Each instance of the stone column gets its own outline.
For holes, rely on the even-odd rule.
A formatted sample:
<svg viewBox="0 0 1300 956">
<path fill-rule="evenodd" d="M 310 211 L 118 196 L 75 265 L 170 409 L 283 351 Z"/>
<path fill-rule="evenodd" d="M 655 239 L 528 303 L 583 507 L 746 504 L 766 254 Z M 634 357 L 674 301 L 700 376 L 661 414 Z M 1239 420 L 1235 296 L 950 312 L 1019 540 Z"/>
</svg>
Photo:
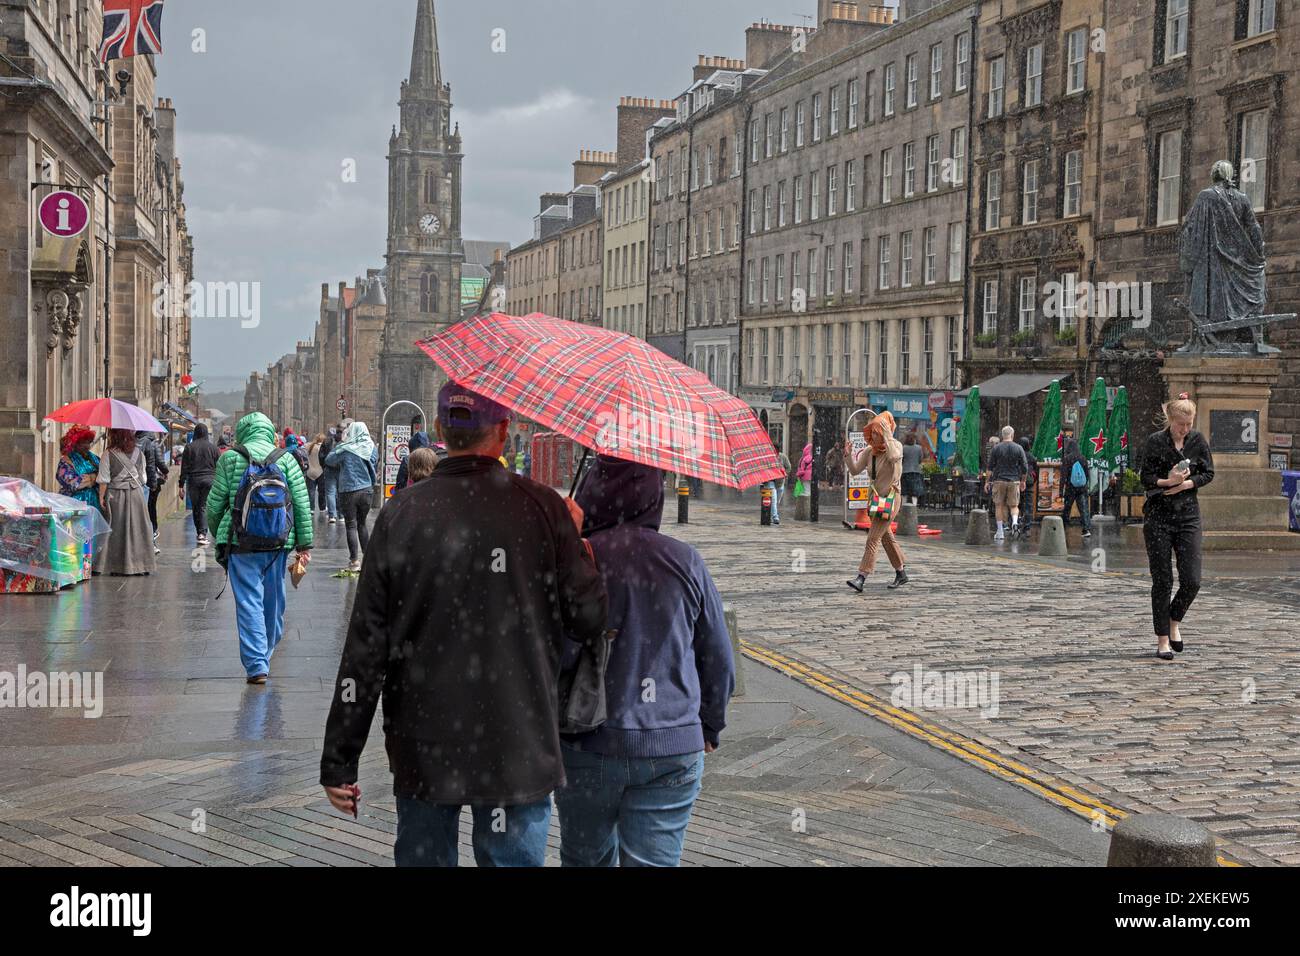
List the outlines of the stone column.
<svg viewBox="0 0 1300 956">
<path fill-rule="evenodd" d="M 1195 426 L 1208 440 L 1215 463 L 1215 480 L 1198 492 L 1201 508 L 1205 550 L 1300 549 L 1300 537 L 1288 533 L 1287 501 L 1281 496 L 1281 474 L 1268 463 L 1269 406 L 1271 391 L 1281 373 L 1277 355 L 1173 355 L 1166 359 L 1162 372 L 1171 400 L 1184 392 L 1198 405 Z"/>
</svg>

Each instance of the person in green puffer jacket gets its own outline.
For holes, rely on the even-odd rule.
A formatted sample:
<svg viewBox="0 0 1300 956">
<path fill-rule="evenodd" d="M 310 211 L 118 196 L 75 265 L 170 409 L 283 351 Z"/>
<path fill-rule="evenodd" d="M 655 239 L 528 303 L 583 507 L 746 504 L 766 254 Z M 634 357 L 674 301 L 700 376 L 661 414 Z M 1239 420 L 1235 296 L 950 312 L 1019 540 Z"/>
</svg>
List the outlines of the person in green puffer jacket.
<svg viewBox="0 0 1300 956">
<path fill-rule="evenodd" d="M 219 553 L 225 557 L 230 584 L 235 599 L 241 658 L 249 684 L 264 684 L 269 674 L 269 660 L 282 636 L 286 594 L 285 581 L 290 551 L 298 551 L 308 560 L 313 541 L 312 516 L 305 477 L 293 456 L 285 453 L 275 463 L 285 477 L 292 504 L 292 519 L 286 544 L 278 553 L 246 552 L 231 549 L 233 513 L 237 492 L 250 461 L 232 448 L 219 457 L 208 501 L 208 525 Z M 256 461 L 263 461 L 276 450 L 274 425 L 264 414 L 254 412 L 239 420 L 234 440 Z"/>
</svg>

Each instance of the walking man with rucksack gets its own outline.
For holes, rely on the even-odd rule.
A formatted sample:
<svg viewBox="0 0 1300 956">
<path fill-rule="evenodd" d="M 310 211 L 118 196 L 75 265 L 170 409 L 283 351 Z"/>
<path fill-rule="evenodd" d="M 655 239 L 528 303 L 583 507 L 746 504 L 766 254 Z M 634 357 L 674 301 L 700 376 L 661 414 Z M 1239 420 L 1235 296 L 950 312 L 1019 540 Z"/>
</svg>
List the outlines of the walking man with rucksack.
<svg viewBox="0 0 1300 956">
<path fill-rule="evenodd" d="M 1077 503 L 1083 529 L 1082 537 L 1087 538 L 1091 536 L 1091 523 L 1088 494 L 1088 487 L 1090 479 L 1090 470 L 1087 462 L 1082 455 L 1072 427 L 1068 425 L 1063 428 L 1062 443 L 1062 459 L 1063 525 L 1068 527 L 1073 505 Z"/>
<path fill-rule="evenodd" d="M 306 564 L 313 541 L 312 516 L 305 477 L 295 458 L 283 448 L 276 448 L 275 428 L 265 414 L 251 413 L 238 422 L 233 446 L 219 458 L 208 501 L 208 524 L 216 543 L 218 561 L 226 568 L 235 600 L 241 659 L 249 684 L 266 684 L 271 657 L 282 636 L 286 594 L 285 582 L 289 552 L 297 550 Z"/>
</svg>

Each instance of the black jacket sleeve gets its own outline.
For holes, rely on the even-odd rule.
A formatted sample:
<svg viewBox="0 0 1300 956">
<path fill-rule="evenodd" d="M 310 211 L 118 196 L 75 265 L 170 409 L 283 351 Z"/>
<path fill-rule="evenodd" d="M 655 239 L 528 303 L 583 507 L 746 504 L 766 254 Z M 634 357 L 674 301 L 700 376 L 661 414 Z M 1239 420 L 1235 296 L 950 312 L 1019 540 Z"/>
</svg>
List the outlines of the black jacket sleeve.
<svg viewBox="0 0 1300 956">
<path fill-rule="evenodd" d="M 1194 488 L 1198 490 L 1213 481 L 1215 474 L 1212 454 L 1206 439 L 1198 432 L 1195 437 L 1194 446 L 1188 449 L 1189 453 L 1188 457 L 1192 459 L 1192 469 L 1190 475 Z"/>
<path fill-rule="evenodd" d="M 340 786 L 355 783 L 358 776 L 358 765 L 384 686 L 389 655 L 388 637 L 389 591 L 390 572 L 386 556 L 389 519 L 396 509 L 382 510 L 372 533 L 356 594 L 325 732 L 320 781 L 323 786 Z"/>
<path fill-rule="evenodd" d="M 1144 488 L 1149 492 L 1161 490 L 1158 482 L 1167 476 L 1168 468 L 1164 466 L 1164 457 L 1161 452 L 1159 441 L 1161 432 L 1155 432 L 1148 438 L 1144 451 L 1140 473 L 1140 477 Z"/>
</svg>

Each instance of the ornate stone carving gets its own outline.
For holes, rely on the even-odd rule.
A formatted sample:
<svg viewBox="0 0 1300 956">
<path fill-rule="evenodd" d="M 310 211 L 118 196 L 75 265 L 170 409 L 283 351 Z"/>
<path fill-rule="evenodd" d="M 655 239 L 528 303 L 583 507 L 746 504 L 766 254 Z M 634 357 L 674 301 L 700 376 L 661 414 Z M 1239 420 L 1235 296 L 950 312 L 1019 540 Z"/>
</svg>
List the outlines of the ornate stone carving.
<svg viewBox="0 0 1300 956">
<path fill-rule="evenodd" d="M 46 304 L 48 315 L 48 327 L 46 343 L 47 356 L 51 355 L 59 345 L 64 332 L 64 326 L 68 316 L 69 298 L 66 293 L 58 289 L 53 289 L 47 293 Z"/>
<path fill-rule="evenodd" d="M 979 250 L 973 261 L 976 264 L 999 261 L 1000 258 L 997 239 L 992 238 L 986 238 L 979 240 Z"/>
<path fill-rule="evenodd" d="M 1073 224 L 1067 224 L 1062 227 L 1053 231 L 1051 249 L 1049 254 L 1053 257 L 1074 256 L 1082 255 L 1084 251 L 1077 234 L 1077 226 Z"/>
<path fill-rule="evenodd" d="M 81 297 L 79 293 L 69 291 L 68 296 L 68 303 L 67 316 L 63 325 L 63 350 L 65 354 L 69 353 L 74 347 L 82 318 L 83 308 Z"/>
</svg>

